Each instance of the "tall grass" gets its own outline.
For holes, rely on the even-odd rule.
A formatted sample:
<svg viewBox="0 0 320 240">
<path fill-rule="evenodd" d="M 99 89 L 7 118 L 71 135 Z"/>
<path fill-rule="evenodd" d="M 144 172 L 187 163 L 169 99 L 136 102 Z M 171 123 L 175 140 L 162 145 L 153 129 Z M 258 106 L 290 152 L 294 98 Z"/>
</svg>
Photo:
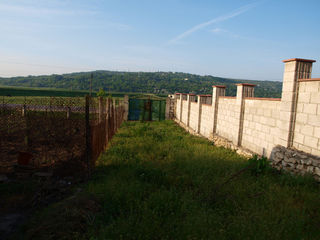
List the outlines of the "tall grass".
<svg viewBox="0 0 320 240">
<path fill-rule="evenodd" d="M 82 194 L 51 207 L 35 217 L 25 231 L 23 236 L 35 239 L 61 237 L 84 239 L 320 239 L 320 204 L 319 185 L 310 178 L 304 177 L 295 177 L 269 169 L 264 173 L 256 175 L 248 171 L 240 171 L 248 165 L 247 160 L 227 149 L 215 147 L 212 143 L 204 139 L 190 135 L 170 121 L 148 123 L 126 122 L 114 137 L 108 150 L 101 158 L 93 178 L 85 185 Z M 74 203 L 75 199 L 84 199 L 95 204 L 94 210 L 86 208 L 86 202 L 82 206 Z M 48 227 L 43 230 L 35 231 L 32 225 L 38 222 Z M 77 217 L 70 217 L 70 210 Z M 64 226 L 71 226 L 70 231 Z M 54 221 L 54 227 L 49 226 Z M 82 225 L 78 223 L 81 218 Z"/>
</svg>

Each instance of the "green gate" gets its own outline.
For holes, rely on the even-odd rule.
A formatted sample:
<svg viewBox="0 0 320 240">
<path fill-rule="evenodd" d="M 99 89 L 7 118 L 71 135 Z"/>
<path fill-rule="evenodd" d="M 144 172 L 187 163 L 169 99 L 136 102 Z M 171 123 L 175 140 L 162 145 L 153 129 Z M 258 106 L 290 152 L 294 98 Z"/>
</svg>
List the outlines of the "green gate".
<svg viewBox="0 0 320 240">
<path fill-rule="evenodd" d="M 166 101 L 164 100 L 141 99 L 134 98 L 132 100 L 130 97 L 129 102 L 129 113 L 128 120 L 137 121 L 137 120 L 146 121 L 158 121 L 165 120 Z"/>
</svg>

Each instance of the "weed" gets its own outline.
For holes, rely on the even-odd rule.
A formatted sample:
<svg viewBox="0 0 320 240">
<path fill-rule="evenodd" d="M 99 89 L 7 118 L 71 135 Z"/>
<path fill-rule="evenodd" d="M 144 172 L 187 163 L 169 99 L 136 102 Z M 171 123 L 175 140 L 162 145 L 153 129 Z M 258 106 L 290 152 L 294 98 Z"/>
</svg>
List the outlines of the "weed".
<svg viewBox="0 0 320 240">
<path fill-rule="evenodd" d="M 262 174 L 263 174 L 270 168 L 270 164 L 268 160 L 265 156 L 258 157 L 258 155 L 254 155 L 253 157 L 248 160 L 249 169 L 250 169 L 252 174 L 256 176 Z"/>
</svg>

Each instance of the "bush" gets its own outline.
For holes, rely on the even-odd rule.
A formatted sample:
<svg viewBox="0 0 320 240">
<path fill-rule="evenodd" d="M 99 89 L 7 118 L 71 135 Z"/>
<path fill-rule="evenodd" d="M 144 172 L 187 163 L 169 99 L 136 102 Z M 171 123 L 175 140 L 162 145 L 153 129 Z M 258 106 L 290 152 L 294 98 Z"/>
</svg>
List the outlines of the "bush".
<svg viewBox="0 0 320 240">
<path fill-rule="evenodd" d="M 256 175 L 263 174 L 270 168 L 270 164 L 267 158 L 263 156 L 261 157 L 256 156 L 258 155 L 254 155 L 253 157 L 248 160 L 248 164 L 252 174 L 258 176 Z"/>
</svg>

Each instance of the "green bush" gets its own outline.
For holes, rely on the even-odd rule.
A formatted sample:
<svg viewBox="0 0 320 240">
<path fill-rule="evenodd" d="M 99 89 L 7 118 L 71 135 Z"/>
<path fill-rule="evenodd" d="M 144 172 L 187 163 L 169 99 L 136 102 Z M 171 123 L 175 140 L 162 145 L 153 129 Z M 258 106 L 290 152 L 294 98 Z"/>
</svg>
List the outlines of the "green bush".
<svg viewBox="0 0 320 240">
<path fill-rule="evenodd" d="M 252 174 L 256 176 L 262 174 L 263 174 L 270 168 L 270 164 L 268 160 L 265 156 L 259 157 L 257 156 L 259 155 L 254 155 L 253 157 L 248 160 L 248 164 Z"/>
</svg>

